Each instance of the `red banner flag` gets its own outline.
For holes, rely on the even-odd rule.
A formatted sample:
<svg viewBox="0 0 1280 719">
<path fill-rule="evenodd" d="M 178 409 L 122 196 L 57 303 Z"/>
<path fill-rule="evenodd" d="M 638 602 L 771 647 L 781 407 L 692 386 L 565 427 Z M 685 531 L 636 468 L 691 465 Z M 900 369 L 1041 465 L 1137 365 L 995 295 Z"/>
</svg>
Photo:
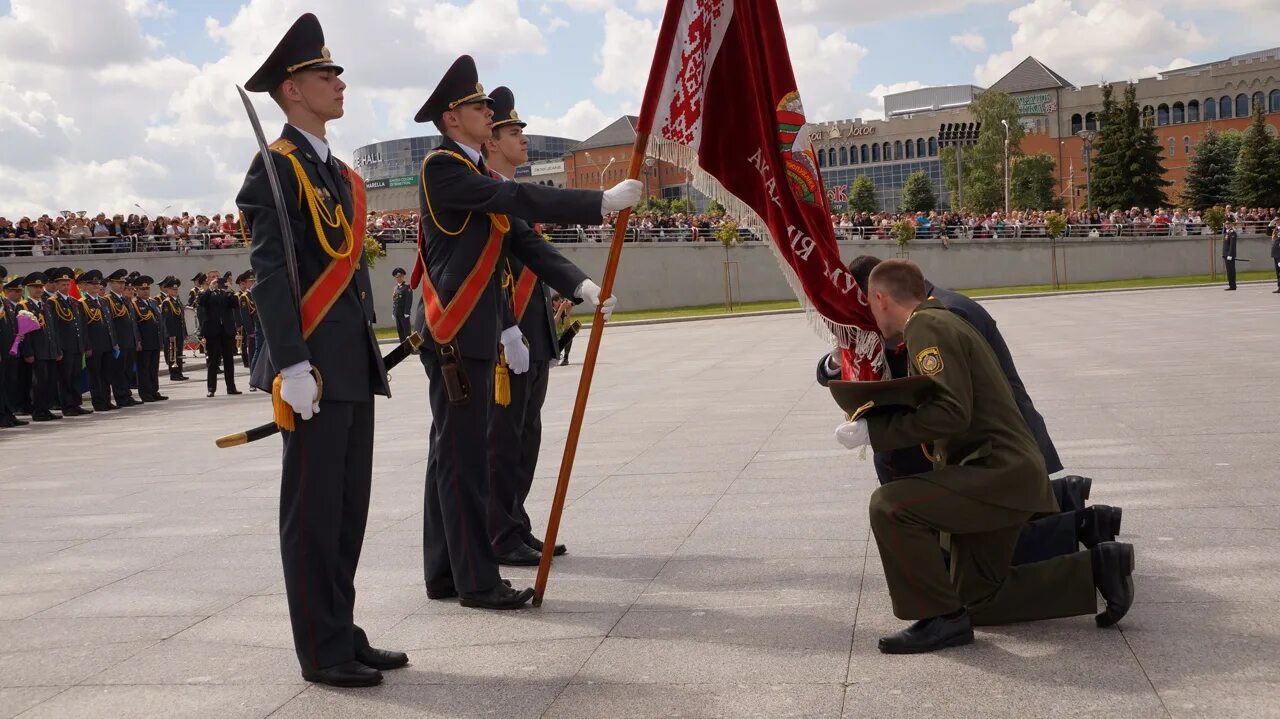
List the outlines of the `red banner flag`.
<svg viewBox="0 0 1280 719">
<path fill-rule="evenodd" d="M 883 346 L 865 298 L 840 256 L 822 181 L 788 53 L 786 39 L 775 0 L 668 0 L 637 131 L 650 134 L 651 154 L 691 171 L 698 189 L 720 202 L 740 223 L 766 233 L 783 272 L 805 308 L 823 320 L 814 324 L 829 334 L 851 364 L 848 379 L 869 380 L 884 376 Z"/>
</svg>

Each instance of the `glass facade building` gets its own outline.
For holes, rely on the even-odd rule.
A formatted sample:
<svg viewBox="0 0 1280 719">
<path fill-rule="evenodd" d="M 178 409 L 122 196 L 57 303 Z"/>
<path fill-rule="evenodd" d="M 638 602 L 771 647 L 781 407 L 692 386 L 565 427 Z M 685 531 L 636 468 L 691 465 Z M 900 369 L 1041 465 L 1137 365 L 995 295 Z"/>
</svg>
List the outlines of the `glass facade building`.
<svg viewBox="0 0 1280 719">
<path fill-rule="evenodd" d="M 443 138 L 437 135 L 392 140 L 366 145 L 355 150 L 353 157 L 354 167 L 366 181 L 366 185 L 373 189 L 415 184 L 422 162 L 430 151 L 438 148 Z M 566 155 L 579 141 L 567 138 L 537 135 L 526 135 L 529 141 L 529 162 L 558 159 Z"/>
<path fill-rule="evenodd" d="M 876 189 L 877 197 L 884 211 L 897 212 L 901 201 L 902 189 L 909 175 L 922 170 L 928 175 L 938 201 L 938 210 L 949 208 L 950 194 L 944 185 L 941 162 L 936 158 L 917 161 L 874 162 L 844 167 L 823 167 L 822 173 L 832 212 L 847 212 L 848 195 L 855 179 L 860 176 L 869 176 Z"/>
</svg>

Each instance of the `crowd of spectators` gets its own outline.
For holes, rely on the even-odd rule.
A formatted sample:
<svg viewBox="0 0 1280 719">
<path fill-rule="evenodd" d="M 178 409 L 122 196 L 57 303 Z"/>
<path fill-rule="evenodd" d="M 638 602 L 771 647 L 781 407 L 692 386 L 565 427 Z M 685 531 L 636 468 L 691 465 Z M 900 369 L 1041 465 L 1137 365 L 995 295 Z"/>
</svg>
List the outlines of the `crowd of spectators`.
<svg viewBox="0 0 1280 719">
<path fill-rule="evenodd" d="M 184 212 L 180 215 L 151 218 L 146 215 L 128 215 L 99 213 L 92 217 L 64 211 L 53 218 L 46 214 L 33 221 L 30 217 L 22 217 L 16 223 L 0 216 L 0 256 L 42 256 L 157 251 L 181 251 L 222 248 L 245 245 L 248 239 L 237 213 L 216 214 L 211 217 Z"/>
</svg>

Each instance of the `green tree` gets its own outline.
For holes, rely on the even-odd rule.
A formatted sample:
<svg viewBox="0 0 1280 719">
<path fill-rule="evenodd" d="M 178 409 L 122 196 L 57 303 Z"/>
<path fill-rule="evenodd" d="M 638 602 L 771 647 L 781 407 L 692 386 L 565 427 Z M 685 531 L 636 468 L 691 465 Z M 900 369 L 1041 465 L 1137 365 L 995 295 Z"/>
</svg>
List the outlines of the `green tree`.
<svg viewBox="0 0 1280 719">
<path fill-rule="evenodd" d="M 1164 169 L 1162 163 L 1163 147 L 1156 135 L 1153 124 L 1144 122 L 1136 98 L 1136 85 L 1126 85 L 1123 102 L 1116 104 L 1111 85 L 1104 85 L 1102 121 L 1095 147 L 1091 180 L 1094 205 L 1104 209 L 1139 207 L 1155 208 L 1169 203 L 1163 189 L 1173 184 L 1164 178 Z"/>
<path fill-rule="evenodd" d="M 901 210 L 909 213 L 932 211 L 936 209 L 937 203 L 932 184 L 927 173 L 922 170 L 913 173 L 907 177 L 902 191 Z"/>
<path fill-rule="evenodd" d="M 673 214 L 680 214 L 678 213 L 690 214 L 694 212 L 694 204 L 690 199 L 684 198 L 678 198 L 670 200 L 669 207 L 669 212 Z"/>
<path fill-rule="evenodd" d="M 725 214 L 726 210 L 719 202 L 714 199 L 710 199 L 706 209 L 706 213 L 712 215 L 721 215 Z"/>
<path fill-rule="evenodd" d="M 1102 87 L 1103 106 L 1099 116 L 1099 129 L 1093 145 L 1089 182 L 1094 206 L 1106 210 L 1114 209 L 1124 204 L 1125 189 L 1124 174 L 1122 167 L 1128 136 L 1125 122 L 1114 96 L 1113 86 L 1105 83 Z"/>
<path fill-rule="evenodd" d="M 869 177 L 864 175 L 855 178 L 850 189 L 848 207 L 850 212 L 861 212 L 876 213 L 881 209 L 874 184 Z"/>
<path fill-rule="evenodd" d="M 1009 159 L 1011 166 L 1021 154 L 1020 143 L 1026 132 L 1018 121 L 1019 116 L 1016 103 L 1008 94 L 996 91 L 988 91 L 981 94 L 969 107 L 970 112 L 981 126 L 977 143 L 963 149 L 963 195 L 966 208 L 986 212 L 1004 208 L 1004 173 L 1006 132 L 1003 122 L 1007 122 L 1009 129 Z M 956 205 L 956 161 L 954 148 L 944 148 L 940 157 L 946 185 L 951 193 L 953 208 L 960 209 Z"/>
<path fill-rule="evenodd" d="M 1236 204 L 1247 207 L 1271 207 L 1280 206 L 1280 145 L 1269 133 L 1262 106 L 1255 103 L 1252 121 L 1243 138 L 1236 161 L 1234 177 L 1231 186 L 1231 196 Z"/>
<path fill-rule="evenodd" d="M 1139 121 L 1140 111 L 1136 101 L 1136 85 L 1131 84 L 1126 87 L 1124 107 L 1133 119 L 1134 139 L 1129 158 L 1131 199 L 1131 206 L 1154 209 L 1170 204 L 1164 188 L 1172 186 L 1173 182 L 1165 179 L 1165 169 L 1163 165 L 1164 146 L 1156 134 L 1154 122 L 1146 123 Z"/>
<path fill-rule="evenodd" d="M 1011 205 L 1015 208 L 1026 210 L 1047 210 L 1060 208 L 1061 202 L 1055 193 L 1056 179 L 1054 173 L 1057 164 L 1052 157 L 1044 152 L 1036 155 L 1021 157 L 1015 162 L 1011 171 Z"/>
<path fill-rule="evenodd" d="M 1194 155 L 1187 173 L 1186 186 L 1183 195 L 1183 202 L 1194 209 L 1202 211 L 1216 205 L 1229 203 L 1231 199 L 1231 186 L 1235 173 L 1237 149 L 1234 141 L 1210 128 L 1195 146 Z"/>
</svg>

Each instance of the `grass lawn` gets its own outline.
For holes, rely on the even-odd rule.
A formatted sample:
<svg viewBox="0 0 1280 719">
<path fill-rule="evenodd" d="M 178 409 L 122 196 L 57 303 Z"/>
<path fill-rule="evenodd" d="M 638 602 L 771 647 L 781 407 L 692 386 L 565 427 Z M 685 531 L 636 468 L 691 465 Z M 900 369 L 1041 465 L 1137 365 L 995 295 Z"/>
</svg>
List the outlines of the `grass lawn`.
<svg viewBox="0 0 1280 719">
<path fill-rule="evenodd" d="M 722 304 L 614 313 L 614 321 L 661 319 L 755 312 L 774 310 L 799 309 L 799 303 L 793 299 L 780 301 L 752 302 L 736 305 L 732 313 L 727 313 Z M 1058 291 L 1067 290 L 1117 289 L 1161 286 L 1225 283 L 1225 276 L 1220 274 L 1217 280 L 1211 280 L 1208 275 L 1185 276 L 1083 283 L 1074 283 L 1060 287 Z M 964 289 L 958 291 L 973 297 L 987 297 L 1003 295 L 1054 292 L 1054 288 L 1047 285 L 1028 285 L 996 288 Z M 1272 279 L 1274 275 L 1271 271 L 1239 272 L 1237 279 L 1242 281 Z M 377 330 L 378 339 L 393 339 L 397 336 L 394 329 Z M 574 316 L 586 323 L 591 318 L 584 309 Z"/>
</svg>

